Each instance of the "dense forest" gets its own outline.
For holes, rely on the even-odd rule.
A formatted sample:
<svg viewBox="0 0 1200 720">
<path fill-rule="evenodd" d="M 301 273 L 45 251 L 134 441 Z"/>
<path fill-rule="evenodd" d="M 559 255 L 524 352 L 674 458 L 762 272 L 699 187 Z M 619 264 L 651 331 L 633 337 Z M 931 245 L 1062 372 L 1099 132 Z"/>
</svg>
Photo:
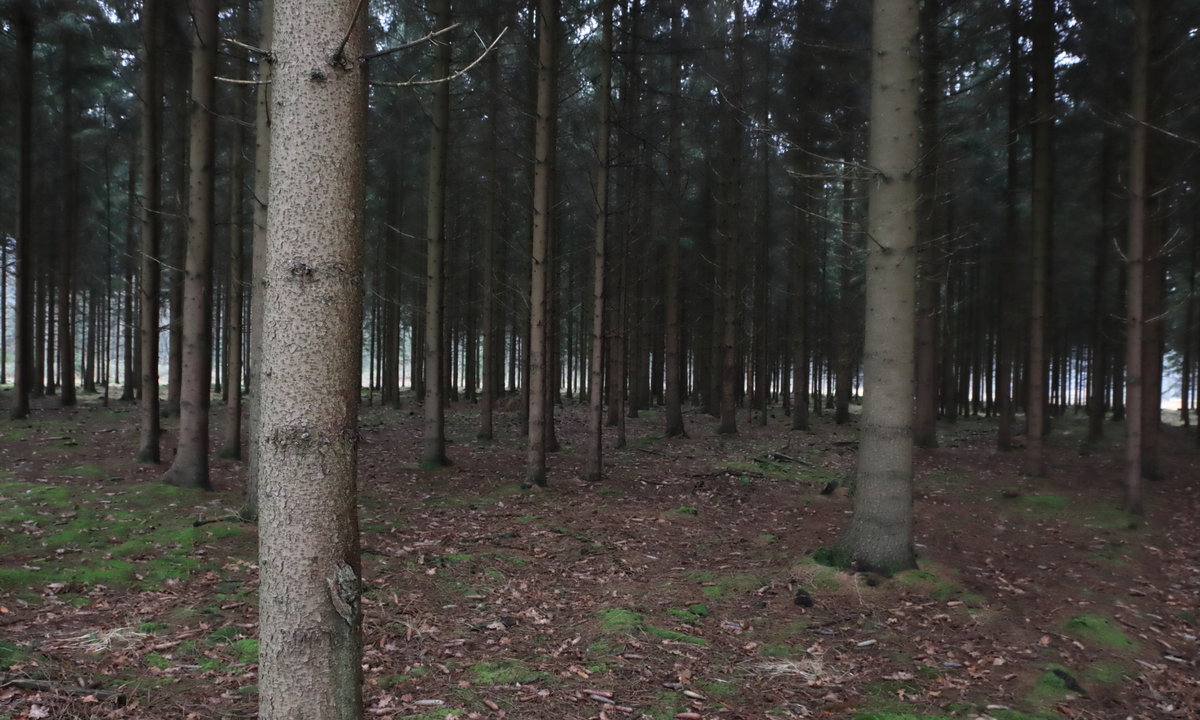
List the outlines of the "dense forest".
<svg viewBox="0 0 1200 720">
<path fill-rule="evenodd" d="M 420 466 L 432 470 L 460 462 L 446 436 L 446 408 L 469 408 L 479 441 L 497 436 L 496 414 L 515 411 L 527 446 L 525 485 L 554 484 L 545 456 L 559 449 L 556 418 L 573 404 L 588 406 L 585 479 L 602 481 L 604 448 L 626 446 L 626 420 L 661 407 L 664 437 L 683 437 L 700 422 L 730 436 L 747 424 L 783 423 L 800 432 L 826 413 L 840 426 L 862 412 L 855 518 L 840 547 L 863 568 L 888 572 L 912 566 L 911 449 L 938 446 L 937 423 L 989 418 L 998 450 L 1018 450 L 1025 474 L 1043 475 L 1048 431 L 1071 415 L 1087 416 L 1087 439 L 1125 438 L 1125 511 L 1143 511 L 1143 481 L 1163 478 L 1162 424 L 1200 425 L 1200 88 L 1200 5 L 1186 0 L 845 1 L 669 2 L 235 0 L 6 0 L 0 13 L 0 231 L 3 235 L 0 383 L 12 383 L 12 418 L 27 418 L 51 398 L 66 408 L 85 395 L 136 406 L 140 437 L 127 456 L 159 464 L 164 418 L 179 418 L 166 483 L 209 489 L 211 456 L 248 460 L 243 518 L 262 518 L 264 716 L 292 716 L 283 688 L 308 677 L 279 638 L 300 630 L 272 619 L 288 615 L 297 541 L 320 534 L 311 554 L 337 562 L 310 571 L 337 629 L 325 636 L 335 666 L 355 666 L 361 649 L 354 429 L 359 407 L 408 408 L 423 417 Z M 327 685 L 336 706 L 362 709 L 344 677 Z M 304 480 L 324 496 L 298 504 L 288 488 Z"/>
</svg>

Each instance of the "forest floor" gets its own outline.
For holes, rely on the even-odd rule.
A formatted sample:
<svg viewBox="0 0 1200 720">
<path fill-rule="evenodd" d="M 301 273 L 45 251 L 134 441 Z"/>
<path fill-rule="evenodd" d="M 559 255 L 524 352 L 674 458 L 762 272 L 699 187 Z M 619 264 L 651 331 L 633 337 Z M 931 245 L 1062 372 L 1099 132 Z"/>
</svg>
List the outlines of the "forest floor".
<svg viewBox="0 0 1200 720">
<path fill-rule="evenodd" d="M 663 439 L 660 411 L 628 420 L 629 446 L 606 452 L 606 480 L 591 486 L 578 479 L 586 430 L 585 412 L 572 404 L 558 415 L 563 450 L 550 456 L 549 489 L 521 491 L 525 454 L 515 412 L 498 412 L 495 443 L 476 442 L 476 408 L 463 403 L 448 414 L 450 469 L 420 471 L 420 408 L 362 409 L 361 518 L 365 579 L 365 705 L 368 718 L 747 718 L 851 718 L 866 719 L 1200 718 L 1200 457 L 1192 431 L 1166 427 L 1161 441 L 1166 480 L 1148 485 L 1147 515 L 1139 524 L 1118 510 L 1121 470 L 1119 440 L 1084 449 L 1082 418 L 1058 418 L 1048 445 L 1046 478 L 1020 475 L 1021 452 L 997 453 L 993 420 L 965 419 L 940 427 L 940 450 L 918 452 L 915 511 L 920 568 L 885 580 L 820 565 L 818 549 L 834 544 L 850 518 L 852 499 L 819 491 L 853 473 L 857 430 L 815 417 L 813 432 L 791 432 L 780 412 L 759 428 L 742 412 L 737 436 L 717 436 L 707 415 L 687 415 L 689 438 Z M 245 477 L 241 463 L 213 460 L 213 493 L 178 490 L 156 482 L 163 468 L 136 464 L 137 408 L 87 397 L 77 409 L 61 410 L 47 397 L 27 422 L 0 421 L 0 718 L 248 718 L 256 716 L 256 529 L 233 518 Z M 173 421 L 163 442 L 169 458 L 176 435 Z"/>
</svg>

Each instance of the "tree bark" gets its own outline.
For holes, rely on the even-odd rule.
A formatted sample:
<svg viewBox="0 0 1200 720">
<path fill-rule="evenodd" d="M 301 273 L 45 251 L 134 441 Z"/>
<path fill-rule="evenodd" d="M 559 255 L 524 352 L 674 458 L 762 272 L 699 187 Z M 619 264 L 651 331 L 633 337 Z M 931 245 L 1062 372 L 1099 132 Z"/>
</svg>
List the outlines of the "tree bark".
<svg viewBox="0 0 1200 720">
<path fill-rule="evenodd" d="M 270 182 L 270 145 L 272 128 L 270 111 L 271 85 L 262 81 L 256 88 L 253 223 L 250 295 L 250 323 L 249 340 L 250 388 L 247 477 L 245 497 L 239 515 L 252 521 L 258 518 L 259 496 L 259 479 L 261 475 L 261 412 L 263 397 L 262 354 L 263 322 L 265 313 L 264 298 L 266 290 L 264 279 L 268 225 Z M 274 18 L 274 0 L 262 0 L 259 7 L 260 33 L 258 48 L 269 48 L 273 46 Z M 258 60 L 258 80 L 263 81 L 271 80 L 273 65 L 261 56 Z"/>
<path fill-rule="evenodd" d="M 862 565 L 888 572 L 914 567 L 912 491 L 912 453 L 916 212 L 917 198 L 915 171 L 918 167 L 919 139 L 918 4 L 916 0 L 875 0 L 872 24 L 871 110 L 868 166 L 875 169 L 870 188 L 867 241 L 864 376 L 865 391 L 853 518 L 840 546 Z"/>
<path fill-rule="evenodd" d="M 160 462 L 159 336 L 160 308 L 160 239 L 162 144 L 162 3 L 152 0 L 143 7 L 143 73 L 141 85 L 144 105 L 140 133 L 141 194 L 139 211 L 141 239 L 141 251 L 138 283 L 140 308 L 139 321 L 141 399 L 139 407 L 140 430 L 138 461 L 156 463 Z"/>
<path fill-rule="evenodd" d="M 193 48 L 188 165 L 188 236 L 184 273 L 183 342 L 182 373 L 180 391 L 180 423 L 178 447 L 174 461 L 163 477 L 163 482 L 183 487 L 211 489 L 208 468 L 209 420 L 211 366 L 214 160 L 214 110 L 218 20 L 216 0 L 196 0 L 194 7 L 195 38 Z"/>
<path fill-rule="evenodd" d="M 683 121 L 680 105 L 682 91 L 682 15 L 680 3 L 674 1 L 670 7 L 671 22 L 670 41 L 671 45 L 668 99 L 668 154 L 666 218 L 665 317 L 664 357 L 665 371 L 665 437 L 687 436 L 682 413 L 683 386 L 683 370 L 681 320 L 681 215 L 683 211 L 682 170 L 682 129 Z"/>
<path fill-rule="evenodd" d="M 1143 453 L 1142 435 L 1144 431 L 1143 414 L 1150 409 L 1144 406 L 1143 386 L 1145 317 L 1146 260 L 1145 249 L 1147 190 L 1147 145 L 1148 95 L 1152 0 L 1135 0 L 1134 55 L 1131 77 L 1129 181 L 1129 204 L 1126 288 L 1126 410 L 1125 487 L 1124 508 L 1126 512 L 1140 514 L 1143 509 Z"/>
<path fill-rule="evenodd" d="M 32 126 L 35 18 L 33 9 L 26 3 L 19 6 L 14 21 L 16 40 L 17 111 L 18 163 L 18 191 L 16 255 L 16 327 L 15 338 L 14 403 L 10 417 L 16 421 L 30 415 L 30 398 L 34 383 L 34 272 L 34 250 L 32 234 L 32 195 L 34 191 L 32 156 L 33 151 Z"/>
<path fill-rule="evenodd" d="M 446 173 L 449 138 L 450 99 L 448 82 L 440 82 L 434 86 L 432 106 L 432 126 L 429 154 L 426 237 L 427 241 L 425 317 L 425 366 L 426 376 L 424 400 L 424 447 L 421 464 L 425 468 L 445 467 L 451 464 L 445 453 L 445 397 L 447 378 L 444 366 L 445 347 L 444 280 Z M 445 78 L 449 76 L 451 45 L 447 35 L 443 35 L 436 45 L 433 78 Z M 435 27 L 444 28 L 450 26 L 450 0 L 436 0 Z"/>
<path fill-rule="evenodd" d="M 602 479 L 604 320 L 605 308 L 605 287 L 609 170 L 609 143 L 611 127 L 611 88 L 613 33 L 612 26 L 613 0 L 603 0 L 601 9 L 602 25 L 601 72 L 597 97 L 598 111 L 596 151 L 597 161 L 594 195 L 595 208 L 591 352 L 589 390 L 589 441 L 583 476 L 586 481 L 597 482 Z"/>
<path fill-rule="evenodd" d="M 546 442 L 547 304 L 547 268 L 550 215 L 550 184 L 553 173 L 551 162 L 555 98 L 553 97 L 558 9 L 558 0 L 537 0 L 538 57 L 537 62 L 537 98 L 535 124 L 531 260 L 529 370 L 526 382 L 528 389 L 528 449 L 525 485 L 546 486 Z"/>
<path fill-rule="evenodd" d="M 361 369 L 363 164 L 366 100 L 361 57 L 366 17 L 358 14 L 359 3 L 342 0 L 280 0 L 275 7 L 272 89 L 271 207 L 264 272 L 264 321 L 262 326 L 261 415 L 260 620 L 259 717 L 265 720 L 359 720 L 362 716 L 361 573 L 356 484 L 357 416 Z"/>
<path fill-rule="evenodd" d="M 740 113 L 742 104 L 741 87 L 744 79 L 743 52 L 745 30 L 743 5 L 738 2 L 734 8 L 734 24 L 732 30 L 732 74 L 723 92 L 725 132 L 725 175 L 722 179 L 721 190 L 723 197 L 721 216 L 723 259 L 721 274 L 722 307 L 720 416 L 717 434 L 737 434 L 736 413 L 737 387 L 739 381 L 737 347 L 737 323 L 738 249 L 740 238 L 740 193 L 742 138 Z"/>
<path fill-rule="evenodd" d="M 1047 398 L 1047 311 L 1049 250 L 1053 231 L 1053 167 L 1054 158 L 1053 135 L 1055 119 L 1054 59 L 1055 55 L 1054 0 L 1033 0 L 1033 115 L 1032 182 L 1031 287 L 1029 325 L 1029 363 L 1027 371 L 1026 435 L 1027 441 L 1024 470 L 1027 475 L 1040 476 L 1044 474 L 1044 437 L 1047 424 L 1045 409 Z"/>
</svg>

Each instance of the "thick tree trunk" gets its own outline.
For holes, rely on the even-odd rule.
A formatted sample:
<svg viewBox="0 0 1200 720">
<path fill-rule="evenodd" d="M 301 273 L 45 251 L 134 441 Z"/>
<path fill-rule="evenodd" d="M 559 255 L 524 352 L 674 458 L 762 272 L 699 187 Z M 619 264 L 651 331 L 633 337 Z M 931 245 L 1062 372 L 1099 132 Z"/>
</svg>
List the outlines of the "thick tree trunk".
<svg viewBox="0 0 1200 720">
<path fill-rule="evenodd" d="M 214 106 L 218 29 L 216 0 L 196 0 L 194 7 L 195 36 L 193 50 L 188 167 L 189 172 L 188 237 L 184 274 L 183 349 L 180 395 L 180 423 L 178 449 L 174 461 L 163 477 L 164 482 L 177 486 L 211 489 L 208 470 L 210 386 L 211 369 L 214 155 Z"/>
<path fill-rule="evenodd" d="M 864 379 L 865 391 L 853 518 L 841 545 L 861 565 L 889 572 L 914 567 L 912 492 L 912 431 L 913 415 L 915 256 L 917 195 L 915 173 L 919 161 L 918 82 L 918 4 L 916 0 L 874 0 L 873 25 L 869 167 L 876 169 L 870 185 L 866 274 L 866 310 Z"/>
<path fill-rule="evenodd" d="M 434 86 L 432 108 L 432 127 L 429 154 L 426 237 L 427 241 L 427 266 L 425 309 L 425 362 L 426 376 L 424 400 L 424 449 L 420 464 L 426 468 L 444 467 L 452 464 L 445 454 L 445 395 L 448 378 L 444 366 L 444 344 L 446 320 L 444 316 L 446 166 L 449 145 L 450 91 L 449 82 L 441 82 Z M 447 34 L 436 45 L 433 78 L 449 77 L 451 45 Z M 435 27 L 444 28 L 450 26 L 450 0 L 436 0 Z"/>
<path fill-rule="evenodd" d="M 361 381 L 363 154 L 367 90 L 360 61 L 366 18 L 357 16 L 357 3 L 328 0 L 282 0 L 275 5 L 272 94 L 271 207 L 264 274 L 264 309 L 261 384 L 260 646 L 259 717 L 265 720 L 360 720 L 362 716 L 361 572 L 356 484 L 357 411 Z"/>
<path fill-rule="evenodd" d="M 599 114 L 596 145 L 597 163 L 594 196 L 595 204 L 594 249 L 592 303 L 592 331 L 589 392 L 589 440 L 583 475 L 585 481 L 596 482 L 602 480 L 603 398 L 603 374 L 606 250 L 608 205 L 609 145 L 611 122 L 612 28 L 613 0 L 602 0 L 602 29 L 601 72 L 597 97 Z"/>
<path fill-rule="evenodd" d="M 937 350 L 940 288 L 939 277 L 940 263 L 936 220 L 938 201 L 939 128 L 938 119 L 942 91 L 940 80 L 940 51 L 938 37 L 941 0 L 928 0 L 921 5 L 920 16 L 922 82 L 920 111 L 922 156 L 919 184 L 918 290 L 914 444 L 923 448 L 936 448 L 938 444 L 936 430 L 938 389 L 937 380 Z"/>
</svg>

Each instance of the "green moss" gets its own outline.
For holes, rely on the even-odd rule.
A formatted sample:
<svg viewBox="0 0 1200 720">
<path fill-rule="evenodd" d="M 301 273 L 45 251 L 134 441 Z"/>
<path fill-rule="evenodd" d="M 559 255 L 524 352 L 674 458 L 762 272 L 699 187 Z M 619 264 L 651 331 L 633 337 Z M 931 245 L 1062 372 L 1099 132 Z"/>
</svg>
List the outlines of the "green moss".
<svg viewBox="0 0 1200 720">
<path fill-rule="evenodd" d="M 1029 495 L 1023 496 L 1023 500 L 1026 504 L 1037 507 L 1054 509 L 1059 510 L 1067 507 L 1072 501 L 1066 497 L 1057 495 L 1050 495 L 1042 494 L 1040 495 Z"/>
<path fill-rule="evenodd" d="M 817 564 L 833 568 L 845 570 L 851 567 L 853 563 L 853 557 L 849 552 L 837 547 L 823 547 L 816 550 L 813 555 L 813 559 Z"/>
<path fill-rule="evenodd" d="M 13 665 L 21 662 L 29 657 L 30 653 L 22 647 L 13 643 L 5 641 L 0 641 L 0 668 L 6 669 Z"/>
<path fill-rule="evenodd" d="M 698 511 L 695 507 L 687 506 L 681 506 L 670 511 L 670 514 L 685 516 L 698 516 Z"/>
<path fill-rule="evenodd" d="M 708 644 L 707 640 L 680 632 L 647 624 L 644 629 L 650 634 L 663 639 L 691 644 L 704 645 Z"/>
<path fill-rule="evenodd" d="M 674 608 L 667 611 L 668 615 L 676 618 L 685 623 L 694 625 L 702 618 L 708 616 L 709 610 L 707 605 L 700 603 L 690 605 L 686 608 Z"/>
<path fill-rule="evenodd" d="M 1065 623 L 1065 629 L 1085 642 L 1114 649 L 1135 649 L 1139 644 L 1132 640 L 1119 629 L 1106 617 L 1092 614 L 1072 618 Z"/>
<path fill-rule="evenodd" d="M 230 644 L 229 649 L 239 662 L 243 664 L 253 664 L 258 662 L 259 648 L 259 643 L 258 639 L 252 638 L 241 638 Z"/>
<path fill-rule="evenodd" d="M 766 545 L 770 545 L 776 543 L 779 539 L 777 535 L 768 533 L 764 533 L 757 536 L 757 541 L 761 544 Z"/>
<path fill-rule="evenodd" d="M 138 631 L 147 634 L 155 634 L 167 629 L 169 626 L 164 623 L 150 621 L 152 622 L 145 622 L 138 626 Z"/>
<path fill-rule="evenodd" d="M 519 660 L 511 659 L 483 662 L 472 666 L 470 670 L 476 683 L 490 686 L 524 684 L 532 683 L 550 677 L 547 673 L 531 669 Z"/>
<path fill-rule="evenodd" d="M 622 608 L 607 608 L 599 612 L 598 616 L 601 622 L 601 631 L 610 634 L 629 634 L 638 630 L 644 619 L 644 615 Z"/>
<path fill-rule="evenodd" d="M 239 628 L 235 626 L 226 626 L 217 629 L 207 635 L 207 639 L 210 643 L 217 644 L 225 644 L 233 641 L 243 635 L 243 631 Z"/>
<path fill-rule="evenodd" d="M 1067 681 L 1064 676 L 1072 674 L 1067 670 L 1059 666 L 1047 666 L 1046 671 L 1039 676 L 1033 688 L 1027 698 L 1029 704 L 1036 708 L 1047 709 L 1059 702 L 1068 695 L 1078 694 L 1067 687 Z"/>
<path fill-rule="evenodd" d="M 1112 661 L 1093 663 L 1084 672 L 1084 677 L 1092 683 L 1109 686 L 1120 686 L 1124 684 L 1126 676 L 1130 672 L 1130 668 L 1123 663 Z"/>
<path fill-rule="evenodd" d="M 159 654 L 152 652 L 143 656 L 143 662 L 146 666 L 151 668 L 166 669 L 171 667 L 171 661 Z"/>
</svg>

